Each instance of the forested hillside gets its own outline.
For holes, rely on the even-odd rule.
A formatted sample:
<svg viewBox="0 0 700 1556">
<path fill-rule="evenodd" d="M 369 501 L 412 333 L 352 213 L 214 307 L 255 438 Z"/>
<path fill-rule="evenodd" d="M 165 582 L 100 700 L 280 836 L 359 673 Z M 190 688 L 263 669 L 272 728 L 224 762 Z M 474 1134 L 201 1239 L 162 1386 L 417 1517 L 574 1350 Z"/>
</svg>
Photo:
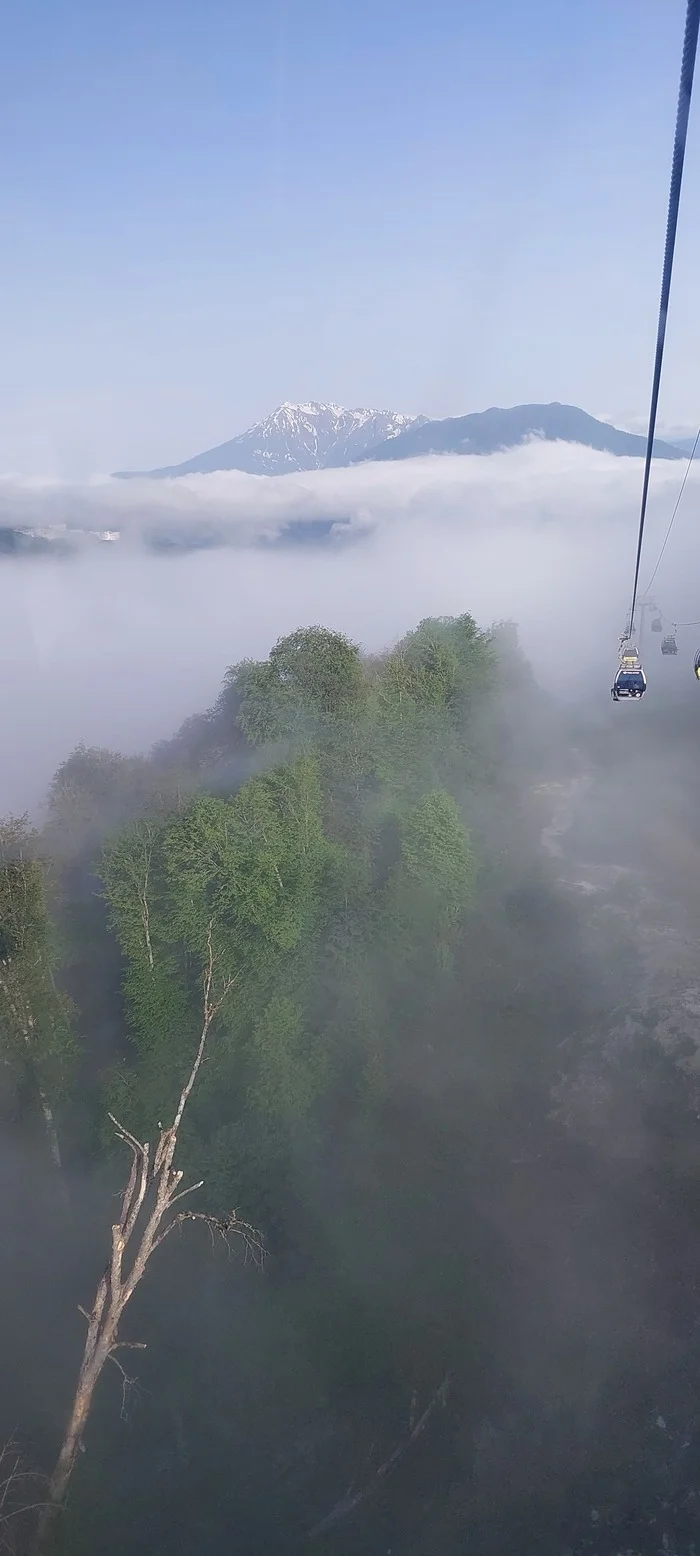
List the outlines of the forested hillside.
<svg viewBox="0 0 700 1556">
<path fill-rule="evenodd" d="M 485 634 L 467 617 L 424 621 L 384 655 L 368 658 L 340 634 L 312 626 L 280 639 L 265 662 L 232 666 L 215 705 L 144 759 L 78 748 L 54 776 L 42 831 L 8 817 L 0 835 L 0 1029 L 2 1044 L 3 1245 L 7 1251 L 0 1429 L 30 1483 L 10 1477 L 5 1526 L 10 1547 L 64 1553 L 257 1552 L 456 1551 L 523 1553 L 522 1529 L 534 1519 L 553 1553 L 570 1495 L 569 1548 L 584 1551 L 588 1514 L 577 1505 L 583 1421 L 603 1400 L 585 1400 L 592 1352 L 599 1372 L 619 1315 L 617 1288 L 585 1319 L 562 1270 L 583 1257 L 576 1233 L 562 1233 L 575 1201 L 596 1201 L 597 1165 L 552 1106 L 565 1044 L 584 1043 L 620 1003 L 623 974 L 600 975 L 600 950 L 579 907 L 549 877 L 539 840 L 547 809 L 537 785 L 567 770 L 567 751 L 507 624 Z M 585 1237 L 596 1265 L 615 1244 L 618 1210 L 614 1181 Z M 553 1241 L 570 1244 L 552 1297 Z M 626 975 L 632 951 L 616 924 Z"/>
</svg>

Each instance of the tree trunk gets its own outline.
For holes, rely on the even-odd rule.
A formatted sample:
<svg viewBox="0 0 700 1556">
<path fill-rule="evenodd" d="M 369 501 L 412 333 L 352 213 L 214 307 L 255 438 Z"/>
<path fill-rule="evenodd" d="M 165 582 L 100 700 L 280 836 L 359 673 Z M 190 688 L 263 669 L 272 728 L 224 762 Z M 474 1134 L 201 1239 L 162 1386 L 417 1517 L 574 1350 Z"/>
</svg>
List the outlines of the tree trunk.
<svg viewBox="0 0 700 1556">
<path fill-rule="evenodd" d="M 83 1432 L 90 1413 L 95 1389 L 111 1347 L 111 1339 L 99 1342 L 89 1357 L 84 1357 L 80 1371 L 72 1408 L 59 1455 L 50 1480 L 48 1499 L 39 1519 L 34 1548 L 35 1556 L 42 1551 L 56 1515 L 63 1503 L 81 1446 Z"/>
<path fill-rule="evenodd" d="M 6 998 L 10 1011 L 20 1030 L 25 1047 L 27 1065 L 29 1074 L 39 1100 L 45 1124 L 51 1158 L 59 1174 L 60 1190 L 64 1204 L 68 1202 L 67 1189 L 63 1175 L 61 1153 L 56 1125 L 52 1109 L 40 1080 L 35 1053 L 35 1022 L 30 1010 L 25 1008 L 19 997 L 14 992 L 7 978 L 0 974 L 0 986 Z M 5 961 L 2 967 L 9 967 L 9 962 Z"/>
<path fill-rule="evenodd" d="M 68 1190 L 63 1171 L 59 1140 L 55 1120 L 51 1106 L 41 1084 L 37 1082 L 37 1086 L 40 1104 L 45 1124 L 51 1158 L 58 1173 L 59 1192 L 62 1200 L 66 1206 L 69 1202 Z"/>
<path fill-rule="evenodd" d="M 50 1481 L 49 1494 L 51 1503 L 57 1508 L 63 1501 L 82 1441 L 82 1436 L 91 1408 L 94 1392 L 104 1361 L 97 1357 L 85 1371 L 81 1371 L 69 1421 L 59 1455 Z"/>
<path fill-rule="evenodd" d="M 62 1172 L 62 1163 L 57 1132 L 52 1110 L 43 1088 L 39 1084 L 38 1093 L 47 1133 L 50 1153 L 55 1166 L 59 1172 Z"/>
</svg>

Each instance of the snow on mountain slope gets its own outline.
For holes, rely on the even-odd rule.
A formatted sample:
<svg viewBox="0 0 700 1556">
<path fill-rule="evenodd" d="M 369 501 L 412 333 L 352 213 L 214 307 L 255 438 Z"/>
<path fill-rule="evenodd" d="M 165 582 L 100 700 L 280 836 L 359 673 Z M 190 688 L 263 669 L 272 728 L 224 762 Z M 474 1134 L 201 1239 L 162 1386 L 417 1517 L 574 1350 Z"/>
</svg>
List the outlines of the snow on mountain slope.
<svg viewBox="0 0 700 1556">
<path fill-rule="evenodd" d="M 346 465 L 361 458 L 369 449 L 394 437 L 426 419 L 388 411 L 365 409 L 346 409 L 337 405 L 312 402 L 297 404 L 285 402 L 268 417 L 232 440 L 178 465 L 145 472 L 116 472 L 121 477 L 144 473 L 153 477 L 169 477 L 231 469 L 241 470 L 248 473 L 273 475 Z"/>
</svg>

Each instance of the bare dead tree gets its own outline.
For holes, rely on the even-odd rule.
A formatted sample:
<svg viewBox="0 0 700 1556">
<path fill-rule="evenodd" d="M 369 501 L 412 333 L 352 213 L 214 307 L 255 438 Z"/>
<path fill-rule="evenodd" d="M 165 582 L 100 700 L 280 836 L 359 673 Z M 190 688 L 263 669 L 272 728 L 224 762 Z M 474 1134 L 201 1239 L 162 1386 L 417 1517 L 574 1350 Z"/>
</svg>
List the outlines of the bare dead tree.
<svg viewBox="0 0 700 1556">
<path fill-rule="evenodd" d="M 45 1477 L 30 1467 L 23 1449 L 16 1435 L 12 1435 L 0 1448 L 0 1553 L 4 1556 L 17 1556 L 25 1547 L 26 1535 L 31 1532 L 31 1521 L 44 1508 Z"/>
<path fill-rule="evenodd" d="M 49 1500 L 38 1522 L 35 1550 L 41 1551 L 54 1517 L 64 1501 L 80 1448 L 98 1380 L 108 1360 L 121 1372 L 123 1384 L 122 1409 L 132 1383 L 116 1353 L 120 1351 L 146 1349 L 143 1342 L 119 1340 L 119 1328 L 126 1307 L 146 1271 L 150 1258 L 173 1231 L 187 1221 L 204 1221 L 211 1233 L 228 1241 L 234 1234 L 242 1237 L 247 1255 L 262 1266 L 265 1251 L 262 1235 L 233 1212 L 223 1220 L 201 1212 L 173 1209 L 186 1197 L 202 1187 L 203 1179 L 181 1190 L 183 1172 L 173 1165 L 182 1118 L 203 1061 L 210 1029 L 235 980 L 229 977 L 214 997 L 215 958 L 213 948 L 213 923 L 209 923 L 203 984 L 203 1021 L 195 1058 L 179 1098 L 172 1123 L 162 1129 L 153 1155 L 148 1142 L 141 1142 L 109 1114 L 118 1136 L 132 1152 L 132 1165 L 122 1200 L 120 1218 L 111 1228 L 111 1255 L 99 1282 L 91 1312 L 80 1309 L 87 1321 L 87 1333 L 72 1408 L 56 1464 L 49 1482 Z"/>
<path fill-rule="evenodd" d="M 415 1394 L 412 1399 L 409 1417 L 409 1433 L 377 1468 L 363 1487 L 358 1492 L 351 1486 L 325 1517 L 310 1530 L 308 1538 L 314 1540 L 332 1526 L 352 1512 L 379 1488 L 397 1466 L 413 1443 L 424 1431 L 430 1419 L 439 1405 L 446 1406 L 451 1380 L 449 1374 L 444 1378 L 420 1416 L 415 1420 Z"/>
</svg>

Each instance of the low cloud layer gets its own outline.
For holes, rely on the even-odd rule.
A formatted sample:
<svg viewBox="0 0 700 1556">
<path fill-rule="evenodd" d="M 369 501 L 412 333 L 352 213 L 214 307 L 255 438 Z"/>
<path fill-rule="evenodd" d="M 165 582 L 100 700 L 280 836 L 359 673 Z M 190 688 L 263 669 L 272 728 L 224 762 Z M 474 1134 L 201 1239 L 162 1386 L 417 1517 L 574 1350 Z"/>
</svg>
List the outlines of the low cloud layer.
<svg viewBox="0 0 700 1556">
<path fill-rule="evenodd" d="M 477 458 L 434 458 L 271 479 L 227 473 L 159 483 L 103 481 L 80 487 L 43 483 L 0 482 L 0 524 L 119 529 L 119 545 L 83 548 L 74 560 L 0 557 L 0 640 L 5 671 L 0 689 L 3 747 L 0 769 L 0 811 L 38 806 L 57 763 L 81 740 L 135 751 L 170 733 L 187 714 L 212 703 L 226 665 L 246 655 L 263 656 L 280 633 L 316 620 L 346 631 L 370 650 L 387 643 L 425 614 L 471 611 L 484 626 L 501 617 L 515 618 L 536 672 L 552 689 L 568 697 L 607 692 L 631 589 L 642 464 L 565 445 L 533 444 L 506 454 Z M 700 471 L 692 471 L 658 581 L 658 603 L 669 620 L 700 618 L 698 539 L 692 517 L 700 488 Z M 143 547 L 144 534 L 166 533 L 181 521 L 191 526 L 226 525 L 227 546 L 176 556 L 157 556 Z M 654 470 L 642 586 L 652 568 L 679 488 L 679 468 L 660 464 Z M 296 548 L 269 545 L 287 524 L 322 518 L 349 520 L 355 544 L 334 540 Z M 695 640 L 686 632 L 677 663 L 655 661 L 649 685 L 686 675 Z"/>
</svg>

